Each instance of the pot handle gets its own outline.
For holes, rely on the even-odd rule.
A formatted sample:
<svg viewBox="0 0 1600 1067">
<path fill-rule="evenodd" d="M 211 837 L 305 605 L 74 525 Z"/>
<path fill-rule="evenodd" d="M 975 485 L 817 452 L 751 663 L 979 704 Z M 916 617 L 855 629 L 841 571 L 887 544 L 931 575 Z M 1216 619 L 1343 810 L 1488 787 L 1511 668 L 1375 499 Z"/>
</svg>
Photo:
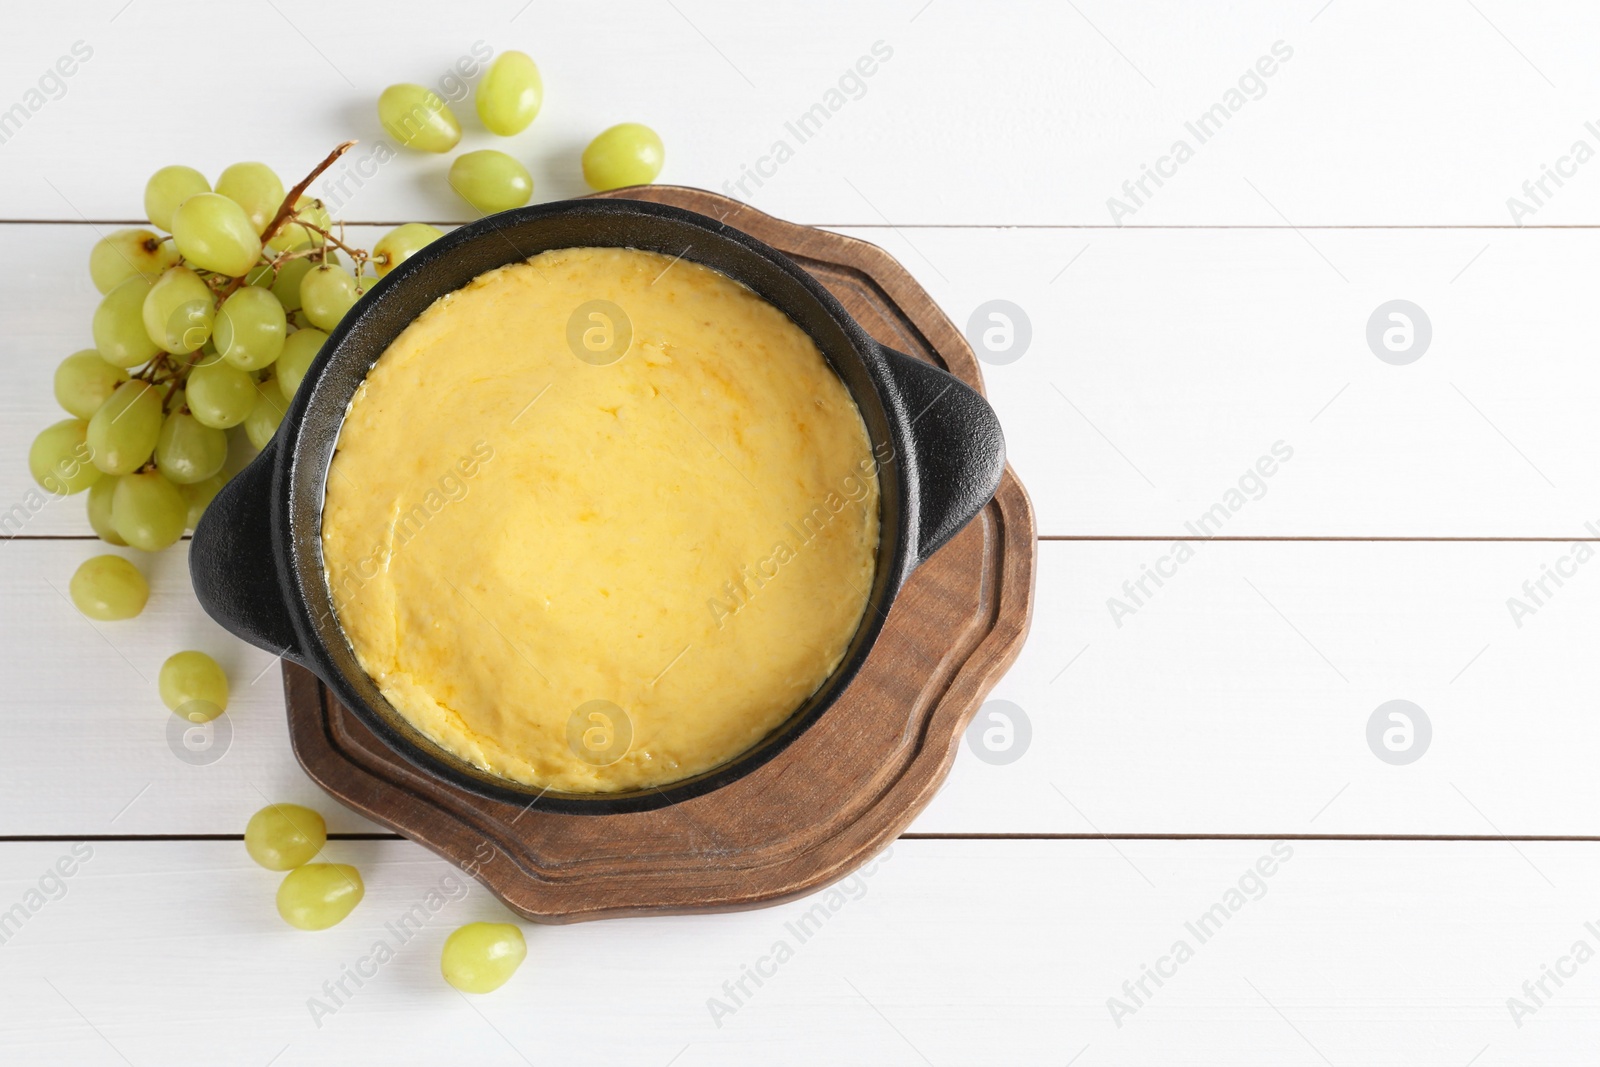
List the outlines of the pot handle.
<svg viewBox="0 0 1600 1067">
<path fill-rule="evenodd" d="M 913 557 L 919 566 L 977 515 L 997 491 L 1005 465 L 1005 442 L 998 418 L 984 397 L 954 376 L 930 364 L 880 345 L 891 379 L 901 395 L 908 420 L 906 435 L 911 443 L 911 462 L 917 473 L 917 522 Z"/>
<path fill-rule="evenodd" d="M 301 660 L 293 625 L 285 605 L 272 545 L 271 488 L 277 443 L 275 439 L 246 467 L 225 484 L 206 509 L 194 533 L 189 554 L 191 580 L 201 607 L 225 629 L 254 645 L 294 660 Z"/>
</svg>

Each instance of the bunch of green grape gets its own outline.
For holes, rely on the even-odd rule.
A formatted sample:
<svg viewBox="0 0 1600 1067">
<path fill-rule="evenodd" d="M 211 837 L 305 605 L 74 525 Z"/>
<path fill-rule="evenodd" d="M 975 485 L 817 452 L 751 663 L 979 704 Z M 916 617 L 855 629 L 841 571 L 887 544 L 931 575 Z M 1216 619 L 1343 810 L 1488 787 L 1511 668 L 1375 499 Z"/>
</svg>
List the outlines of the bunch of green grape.
<svg viewBox="0 0 1600 1067">
<path fill-rule="evenodd" d="M 88 522 L 102 541 L 152 552 L 167 548 L 194 527 L 231 472 L 272 438 L 295 391 L 331 330 L 372 282 L 390 269 L 442 234 L 430 225 L 406 224 L 382 238 L 371 253 L 346 244 L 321 202 L 301 194 L 310 177 L 288 195 L 276 173 L 260 162 L 228 166 L 213 184 L 186 165 L 163 167 L 145 185 L 144 206 L 152 226 L 113 231 L 96 242 L 89 255 L 90 278 L 103 296 L 91 322 L 92 345 L 65 358 L 54 375 L 54 395 L 69 417 L 41 431 L 29 451 L 30 471 L 44 490 L 63 495 L 87 491 Z M 137 615 L 147 592 L 126 573 L 132 566 L 100 563 L 75 577 L 72 597 L 83 612 L 99 620 Z"/>
<path fill-rule="evenodd" d="M 520 51 L 505 51 L 494 59 L 475 89 L 475 108 L 485 130 L 507 138 L 527 129 L 537 115 L 543 103 L 543 81 L 535 61 Z M 582 155 L 583 176 L 591 188 L 600 191 L 650 183 L 658 176 L 665 158 L 661 139 L 651 128 L 637 123 L 624 123 L 606 129 L 591 142 Z M 403 146 L 434 153 L 450 152 L 461 141 L 462 126 L 446 102 L 426 86 L 402 82 L 385 88 L 378 101 L 378 116 L 385 131 Z M 493 148 L 465 152 L 452 161 L 446 180 L 462 199 L 484 215 L 526 205 L 533 194 L 533 179 L 524 165 L 511 155 Z"/>
</svg>

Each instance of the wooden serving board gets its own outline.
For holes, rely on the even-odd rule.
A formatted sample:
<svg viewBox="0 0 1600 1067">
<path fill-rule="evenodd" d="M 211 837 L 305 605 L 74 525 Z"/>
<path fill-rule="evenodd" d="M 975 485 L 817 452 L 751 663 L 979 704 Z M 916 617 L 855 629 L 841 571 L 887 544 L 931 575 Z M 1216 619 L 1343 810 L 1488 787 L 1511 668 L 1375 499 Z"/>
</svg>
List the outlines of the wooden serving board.
<svg viewBox="0 0 1600 1067">
<path fill-rule="evenodd" d="M 1035 521 L 1026 491 L 1008 467 L 993 502 L 914 574 L 898 597 L 873 651 L 850 687 L 818 721 L 773 760 L 737 781 L 687 802 L 645 813 L 598 816 L 553 814 L 483 798 L 421 774 L 392 753 L 307 670 L 284 663 L 290 731 L 296 755 L 309 775 L 338 800 L 461 865 L 524 918 L 553 924 L 619 916 L 745 909 L 792 899 L 845 877 L 891 843 L 929 802 L 948 773 L 967 726 L 983 698 L 1016 657 L 1031 621 L 1035 552 Z M 775 219 L 734 200 L 702 190 L 659 186 L 607 194 L 671 204 L 722 219 L 790 255 L 822 282 L 869 333 L 886 345 L 941 366 L 981 391 L 979 364 L 964 337 L 904 268 L 884 250 L 865 242 Z"/>
</svg>

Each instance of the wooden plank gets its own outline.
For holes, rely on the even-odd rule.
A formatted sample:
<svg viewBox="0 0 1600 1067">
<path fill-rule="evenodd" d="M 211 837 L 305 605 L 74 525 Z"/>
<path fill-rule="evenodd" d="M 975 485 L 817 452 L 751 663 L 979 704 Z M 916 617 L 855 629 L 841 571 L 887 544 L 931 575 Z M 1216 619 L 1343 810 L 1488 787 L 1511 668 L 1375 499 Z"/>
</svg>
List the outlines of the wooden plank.
<svg viewBox="0 0 1600 1067">
<path fill-rule="evenodd" d="M 1585 523 L 1600 521 L 1583 457 L 1600 450 L 1600 426 L 1588 411 L 1600 374 L 1585 345 L 1587 294 L 1600 285 L 1600 257 L 1591 231 L 1318 231 L 1312 239 L 1349 283 L 1292 233 L 1273 231 L 1051 231 L 985 230 L 849 231 L 883 245 L 906 265 L 961 329 L 987 300 L 1008 299 L 1029 317 L 1032 341 L 1019 360 L 983 368 L 987 389 L 1003 421 L 1013 464 L 1031 493 L 1042 535 L 1178 535 L 1218 504 L 1228 507 L 1207 531 L 1232 536 L 1592 536 Z M 95 232 L 86 226 L 6 226 L 13 253 L 0 262 L 0 285 L 15 298 L 0 354 L 14 385 L 0 399 L 0 450 L 20 458 L 39 429 L 62 416 L 51 397 L 50 378 L 60 357 L 89 343 L 88 323 L 97 299 L 83 269 Z M 1431 319 L 1434 341 L 1418 362 L 1396 367 L 1377 358 L 1366 344 L 1366 322 L 1379 305 L 1397 297 L 1418 303 Z M 8 534 L 86 533 L 81 500 L 67 500 L 4 524 Z M 0 467 L 0 512 L 27 500 L 32 480 L 20 461 Z M 1294 454 L 1258 485 L 1251 469 L 1279 444 Z M 359 228 L 354 238 L 371 242 L 380 231 Z"/>
<path fill-rule="evenodd" d="M 507 917 L 485 892 L 409 842 L 333 842 L 327 855 L 361 867 L 368 895 L 344 924 L 317 935 L 287 929 L 272 911 L 277 877 L 252 865 L 237 842 L 92 843 L 92 856 L 5 943 L 0 988 L 9 1007 L 0 1030 L 0 1053 L 9 1062 L 135 1063 L 526 1062 L 715 1064 L 853 1062 L 896 1064 L 1019 1063 L 1367 1064 L 1572 1062 L 1592 1044 L 1596 964 L 1571 960 L 1574 943 L 1600 944 L 1592 889 L 1600 873 L 1600 845 L 1327 842 L 985 842 L 900 842 L 856 883 L 775 909 L 719 917 L 629 920 L 528 930 L 529 960 L 503 990 L 465 1003 L 437 974 L 441 941 L 460 922 Z M 0 845 L 0 902 L 22 901 L 70 845 L 37 843 Z M 1506 1004 L 1548 965 L 1568 974 L 1518 1026 Z M 394 930 L 412 908 L 420 920 L 403 944 Z M 1144 976 L 1145 967 L 1167 972 L 1160 987 Z M 1180 940 L 1192 952 L 1181 963 L 1171 953 Z M 312 1019 L 312 997 L 334 1010 Z M 1133 1009 L 1113 1019 L 1112 997 Z M 372 963 L 380 941 L 393 958 Z"/>
<path fill-rule="evenodd" d="M 1589 648 L 1600 585 L 1562 544 L 1200 543 L 1185 563 L 1160 563 L 1171 547 L 1161 542 L 1046 542 L 1040 545 L 1036 619 L 1020 660 L 991 696 L 1022 707 L 1032 730 L 1028 749 L 1011 764 L 986 764 L 967 741 L 944 790 L 910 829 L 920 832 L 1600 835 L 1600 787 L 1587 764 L 1600 739 L 1589 696 L 1600 683 Z M 11 599 L 0 621 L 0 641 L 15 651 L 11 681 L 0 700 L 0 749 L 17 754 L 0 778 L 0 834 L 235 833 L 266 799 L 322 803 L 337 830 L 372 829 L 326 801 L 292 761 L 272 657 L 234 641 L 201 614 L 189 589 L 182 550 L 166 552 L 152 572 L 153 600 L 140 620 L 91 627 L 58 593 L 94 543 L 47 541 L 0 545 L 0 575 Z M 218 654 L 234 683 L 231 747 L 219 762 L 198 767 L 182 761 L 167 744 L 168 719 L 150 683 L 165 656 L 191 646 Z M 1387 765 L 1367 747 L 1367 721 L 1380 704 L 1399 698 L 1419 704 L 1433 725 L 1431 748 L 1410 766 Z M 1176 572 L 1118 627 L 1107 606 L 1147 565 Z M 1507 599 L 1534 605 L 1522 585 L 1542 579 L 1545 563 L 1576 571 L 1516 626 Z"/>
<path fill-rule="evenodd" d="M 484 133 L 467 102 L 456 109 L 467 129 L 462 148 L 503 147 L 530 161 L 541 199 L 582 192 L 576 157 L 595 132 L 619 120 L 645 120 L 660 129 L 668 149 L 665 180 L 737 192 L 761 208 L 802 223 L 1109 224 L 1112 196 L 1135 206 L 1126 224 L 1510 224 L 1506 202 L 1585 137 L 1600 76 L 1589 61 L 1600 13 L 1577 0 L 1546 5 L 1411 3 L 1184 4 L 1151 19 L 1145 10 L 1097 0 L 1067 6 L 1040 0 L 1008 4 L 1001 15 L 981 6 L 881 0 L 818 12 L 799 8 L 754 21 L 732 0 L 624 4 L 597 52 L 593 9 L 584 4 L 460 2 L 445 21 L 430 7 L 396 4 L 393 18 L 295 0 L 251 23 L 248 48 L 273 63 L 271 92 L 188 93 L 182 109 L 140 115 L 141 137 L 128 136 L 130 90 L 150 85 L 149 56 L 181 53 L 189 86 L 237 84 L 239 52 L 213 46 L 210 6 L 195 0 L 143 11 L 105 0 L 92 9 L 40 10 L 25 33 L 0 43 L 10 99 L 29 111 L 0 154 L 6 218 L 130 218 L 144 175 L 179 158 L 213 175 L 230 162 L 271 154 L 284 172 L 303 171 L 343 138 L 381 139 L 373 102 L 384 85 L 408 79 L 439 87 L 474 46 L 530 51 L 543 69 L 547 103 L 532 128 L 507 142 Z M 355 219 L 470 218 L 442 181 L 445 158 L 408 156 L 345 185 Z M 1600 204 L 1600 180 L 1575 170 L 1529 220 L 1537 224 L 1587 222 Z M 43 95 L 25 95 L 80 40 L 93 56 Z M 1194 154 L 1180 165 L 1170 162 L 1180 139 Z M 1159 188 L 1145 177 L 1150 167 L 1171 175 Z"/>
<path fill-rule="evenodd" d="M 916 828 L 979 830 L 1006 824 L 1038 833 L 1600 834 L 1600 789 L 1586 764 L 1600 737 L 1600 721 L 1588 711 L 1600 672 L 1589 653 L 1600 586 L 1570 545 L 1529 543 L 1196 542 L 1184 562 L 1167 542 L 1055 543 L 1041 545 L 1038 606 L 1031 638 L 1017 664 L 991 695 L 1021 707 L 1033 730 L 1023 756 L 1010 764 L 988 765 L 970 748 Z M 1409 765 L 1385 763 L 1368 743 L 1369 719 L 1393 699 L 1414 702 L 1431 725 L 1431 739 Z M 1545 566 L 1574 572 L 1559 588 L 1545 576 Z M 1172 573 L 1159 588 L 1145 571 Z M 1384 712 L 1380 733 L 1396 726 Z"/>
</svg>

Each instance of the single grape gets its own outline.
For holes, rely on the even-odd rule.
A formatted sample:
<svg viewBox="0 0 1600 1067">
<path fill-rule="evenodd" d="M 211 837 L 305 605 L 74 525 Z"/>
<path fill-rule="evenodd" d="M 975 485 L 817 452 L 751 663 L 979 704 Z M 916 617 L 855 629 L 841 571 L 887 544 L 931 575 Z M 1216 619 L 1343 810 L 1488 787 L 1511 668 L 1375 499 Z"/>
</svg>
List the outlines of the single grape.
<svg viewBox="0 0 1600 1067">
<path fill-rule="evenodd" d="M 465 925 L 452 932 L 444 943 L 441 956 L 441 969 L 444 977 L 451 986 L 466 993 L 485 994 L 504 986 L 526 958 L 526 943 L 521 929 L 514 924 L 475 922 Z"/>
<path fill-rule="evenodd" d="M 264 868 L 275 871 L 287 871 L 301 866 L 313 859 L 326 843 L 326 824 L 322 814 L 299 804 L 269 804 L 255 813 L 248 822 L 244 836 L 245 846 L 252 859 Z"/>
<path fill-rule="evenodd" d="M 475 102 L 477 112 L 485 127 L 497 135 L 508 136 L 521 132 L 534 120 L 542 104 L 543 88 L 539 69 L 532 59 L 522 51 L 505 51 L 496 57 L 476 87 Z"/>
<path fill-rule="evenodd" d="M 100 478 L 102 472 L 92 461 L 92 447 L 88 441 L 89 423 L 81 419 L 66 419 L 49 426 L 36 437 L 29 450 L 29 471 L 39 486 L 56 495 L 70 495 L 92 487 Z"/>
<path fill-rule="evenodd" d="M 101 540 L 111 545 L 121 547 L 127 544 L 116 532 L 111 522 L 111 507 L 116 484 L 119 480 L 118 476 L 104 475 L 91 486 L 86 497 L 88 518 L 92 529 Z"/>
<path fill-rule="evenodd" d="M 651 183 L 661 171 L 664 160 L 664 148 L 660 138 L 651 128 L 637 123 L 623 123 L 605 130 L 592 141 L 582 154 L 582 168 L 586 182 L 595 190 L 601 191 Z"/>
<path fill-rule="evenodd" d="M 215 318 L 213 318 L 213 331 L 212 336 L 208 337 L 199 350 L 195 352 L 188 353 L 182 362 L 186 363 L 191 370 L 221 361 L 221 355 L 216 345 L 215 334 Z M 168 404 L 169 409 L 174 405 Z"/>
<path fill-rule="evenodd" d="M 296 201 L 293 214 L 274 233 L 267 241 L 268 246 L 278 251 L 297 251 L 315 246 L 320 248 L 326 240 L 322 234 L 308 229 L 306 223 L 325 231 L 331 228 L 331 217 L 321 200 L 302 195 Z"/>
<path fill-rule="evenodd" d="M 232 200 L 245 210 L 256 233 L 260 234 L 279 209 L 285 197 L 285 190 L 281 181 L 272 169 L 260 162 L 244 162 L 229 165 L 218 178 L 214 192 Z"/>
<path fill-rule="evenodd" d="M 196 368 L 188 377 L 185 399 L 190 412 L 202 425 L 217 429 L 227 429 L 244 421 L 255 401 L 255 385 L 249 374 L 227 361 L 218 362 Z"/>
<path fill-rule="evenodd" d="M 58 367 L 54 376 L 54 394 L 59 404 L 68 412 L 81 419 L 88 419 L 107 400 L 118 385 L 128 380 L 129 376 L 124 370 L 108 364 L 95 349 L 85 349 L 68 356 Z"/>
<path fill-rule="evenodd" d="M 97 241 L 91 249 L 89 265 L 91 279 L 100 293 L 106 294 L 127 278 L 140 275 L 153 280 L 179 260 L 179 254 L 173 242 L 163 240 L 151 230 L 141 228 L 117 229 Z"/>
<path fill-rule="evenodd" d="M 191 196 L 211 192 L 211 186 L 200 172 L 189 167 L 180 165 L 172 165 L 160 169 L 148 180 L 144 196 L 145 213 L 152 223 L 160 229 L 171 232 L 173 227 L 173 219 L 178 206 Z"/>
<path fill-rule="evenodd" d="M 421 85 L 403 83 L 390 86 L 383 91 L 378 102 L 378 113 L 381 124 L 387 133 L 405 146 L 441 154 L 454 148 L 461 138 L 461 127 L 446 103 L 433 91 Z"/>
<path fill-rule="evenodd" d="M 194 266 L 231 277 L 243 276 L 255 265 L 262 249 L 261 241 L 245 209 L 231 199 L 214 193 L 202 193 L 191 197 L 180 205 L 173 219 L 173 235 L 180 253 Z"/>
<path fill-rule="evenodd" d="M 147 382 L 135 380 L 120 384 L 112 395 L 95 413 L 88 422 L 87 439 L 94 465 L 106 474 L 121 475 L 133 473 L 150 458 L 160 433 L 162 418 L 161 391 Z"/>
<path fill-rule="evenodd" d="M 173 354 L 186 354 L 200 349 L 211 336 L 215 315 L 214 294 L 195 272 L 184 266 L 169 268 L 152 286 L 146 296 L 142 309 L 142 318 L 147 333 L 163 350 Z"/>
<path fill-rule="evenodd" d="M 347 269 L 329 264 L 321 264 L 306 273 L 300 285 L 300 298 L 301 308 L 312 325 L 322 330 L 332 330 L 358 299 L 355 280 Z"/>
<path fill-rule="evenodd" d="M 93 315 L 92 334 L 96 349 L 104 360 L 115 367 L 130 368 L 146 363 L 162 351 L 146 331 L 143 318 L 143 304 L 154 280 L 136 274 L 122 282 L 103 298 Z"/>
<path fill-rule="evenodd" d="M 268 288 L 248 285 L 237 290 L 224 301 L 216 317 L 214 336 L 221 357 L 242 370 L 256 370 L 270 365 L 282 351 L 286 330 L 286 316 L 283 306 Z"/>
<path fill-rule="evenodd" d="M 320 930 L 332 927 L 348 916 L 364 896 L 364 886 L 358 870 L 349 864 L 307 863 L 292 870 L 287 874 L 277 893 L 277 906 L 280 916 L 291 925 L 304 930 Z"/>
<path fill-rule="evenodd" d="M 307 371 L 329 335 L 318 329 L 302 329 L 290 335 L 275 366 L 275 376 L 284 400 L 292 399 Z"/>
<path fill-rule="evenodd" d="M 190 650 L 174 654 L 163 663 L 158 676 L 158 689 L 163 703 L 172 711 L 193 722 L 211 721 L 227 708 L 229 689 L 226 674 L 213 658 L 204 652 Z"/>
<path fill-rule="evenodd" d="M 194 484 L 210 478 L 221 470 L 227 460 L 227 437 L 223 430 L 205 426 L 191 414 L 174 411 L 163 423 L 154 452 L 158 470 L 176 485 Z"/>
<path fill-rule="evenodd" d="M 486 149 L 463 153 L 453 161 L 447 175 L 448 182 L 456 192 L 479 212 L 489 214 L 525 205 L 534 191 L 532 178 L 520 162 L 498 150 Z"/>
<path fill-rule="evenodd" d="M 188 508 L 177 487 L 157 471 L 144 471 L 119 478 L 112 500 L 112 524 L 116 532 L 132 547 L 151 552 L 159 551 L 176 542 L 183 535 Z"/>
<path fill-rule="evenodd" d="M 314 265 L 309 258 L 298 258 L 284 262 L 279 268 L 276 276 L 269 283 L 270 291 L 286 312 L 292 312 L 300 309 L 299 286 L 304 277 Z"/>
<path fill-rule="evenodd" d="M 372 262 L 380 278 L 428 244 L 442 236 L 442 232 L 433 226 L 422 223 L 408 223 L 394 228 L 374 245 Z"/>
<path fill-rule="evenodd" d="M 200 482 L 178 486 L 186 504 L 186 530 L 193 531 L 210 503 L 228 481 L 223 475 L 219 474 Z"/>
<path fill-rule="evenodd" d="M 286 414 L 287 404 L 274 377 L 257 384 L 254 405 L 244 422 L 245 433 L 250 443 L 258 449 L 264 449 L 271 440 Z"/>
<path fill-rule="evenodd" d="M 135 617 L 143 610 L 149 598 L 149 587 L 142 573 L 127 560 L 119 556 L 107 554 L 89 558 L 78 567 L 69 582 L 69 594 L 74 605 L 87 617 L 101 621 L 117 621 Z"/>
</svg>

